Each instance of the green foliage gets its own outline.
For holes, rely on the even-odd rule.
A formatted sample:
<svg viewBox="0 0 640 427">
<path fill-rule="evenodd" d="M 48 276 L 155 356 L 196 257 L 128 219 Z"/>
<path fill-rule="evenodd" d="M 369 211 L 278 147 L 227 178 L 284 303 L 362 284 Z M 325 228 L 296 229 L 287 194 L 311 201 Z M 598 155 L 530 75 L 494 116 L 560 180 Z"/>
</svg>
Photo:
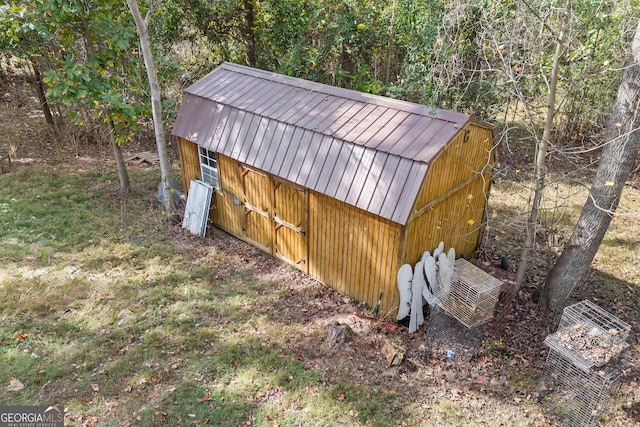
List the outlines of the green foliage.
<svg viewBox="0 0 640 427">
<path fill-rule="evenodd" d="M 76 0 L 55 0 L 37 1 L 33 0 L 11 5 L 0 6 L 0 47 L 10 47 L 14 53 L 24 59 L 37 63 L 39 68 L 43 70 L 43 83 L 47 85 L 48 103 L 66 106 L 73 123 L 79 126 L 86 126 L 93 122 L 113 122 L 115 142 L 122 143 L 132 139 L 134 133 L 141 129 L 140 117 L 149 116 L 151 110 L 147 92 L 148 85 L 142 59 L 138 52 L 138 37 L 125 2 L 114 0 L 91 2 Z M 158 58 L 160 74 L 165 80 L 173 77 L 177 68 L 176 60 L 162 53 Z"/>
<path fill-rule="evenodd" d="M 482 342 L 482 348 L 486 355 L 495 358 L 507 360 L 509 357 L 507 353 L 502 339 L 494 340 L 484 339 Z"/>
<path fill-rule="evenodd" d="M 545 0 L 504 2 L 491 0 L 452 2 L 436 0 L 302 0 L 276 1 L 234 0 L 181 2 L 172 0 L 161 2 L 155 10 L 150 28 L 161 83 L 166 89 L 166 105 L 175 105 L 183 86 L 198 79 L 222 61 L 242 63 L 316 81 L 472 113 L 493 120 L 518 98 L 528 102 L 534 116 L 542 111 L 547 89 L 547 78 L 564 3 Z M 136 34 L 123 1 L 85 2 L 78 0 L 33 0 L 0 6 L 0 44 L 25 58 L 34 58 L 45 65 L 49 94 L 56 103 L 83 107 L 71 109 L 82 113 L 74 117 L 75 123 L 85 123 L 87 119 L 115 120 L 119 142 L 126 141 L 138 128 L 139 118 L 149 115 L 144 74 L 137 48 Z M 586 128 L 597 130 L 604 125 L 617 83 L 617 71 L 625 55 L 631 28 L 639 16 L 637 0 L 591 0 L 572 3 L 567 50 L 562 62 L 560 91 L 565 101 L 558 106 L 566 128 L 564 139 L 570 139 Z M 170 120 L 173 108 L 163 108 Z"/>
<path fill-rule="evenodd" d="M 106 67 L 96 62 L 84 64 L 66 60 L 58 62 L 58 68 L 44 73 L 43 81 L 48 87 L 47 95 L 52 102 L 70 106 L 82 103 L 85 110 L 90 112 L 90 118 L 105 121 L 111 121 L 116 129 L 116 142 L 121 143 L 131 139 L 133 134 L 141 128 L 137 117 L 144 115 L 148 109 L 146 105 L 127 101 L 126 95 L 132 88 L 120 87 Z M 81 126 L 85 124 L 86 116 L 79 114 L 77 110 L 71 110 L 70 117 L 75 124 Z M 113 65 L 113 61 L 106 61 L 105 66 Z"/>
<path fill-rule="evenodd" d="M 35 19 L 39 12 L 37 8 L 23 2 L 19 4 L 6 4 L 0 5 L 0 47 L 5 48 L 11 48 L 15 55 L 23 57 L 40 42 L 46 42 L 50 40 L 52 36 L 47 27 Z"/>
<path fill-rule="evenodd" d="M 77 114 L 78 109 L 71 108 L 71 119 L 78 125 L 84 125 L 87 119 L 112 122 L 116 131 L 114 136 L 119 143 L 129 140 L 135 131 L 139 130 L 138 117 L 145 114 L 149 108 L 139 101 L 143 99 L 142 84 L 131 77 L 137 75 L 140 64 L 135 55 L 136 51 L 137 35 L 128 18 L 128 11 L 121 2 L 86 3 L 64 0 L 52 0 L 48 4 L 44 14 L 51 17 L 50 25 L 63 26 L 68 34 L 68 42 L 61 45 L 55 65 L 44 73 L 44 82 L 48 87 L 47 94 L 51 102 L 68 106 L 81 105 L 85 114 Z M 77 49 L 78 45 L 83 46 L 81 50 Z"/>
<path fill-rule="evenodd" d="M 373 0 L 355 0 L 347 2 L 337 1 L 318 2 L 313 9 L 310 3 L 300 2 L 274 2 L 267 7 L 272 13 L 265 15 L 265 30 L 259 33 L 259 55 L 265 66 L 276 71 L 312 80 L 374 93 L 381 93 L 385 76 L 385 55 L 389 36 L 389 26 L 385 21 L 385 14 L 389 3 Z M 293 25 L 289 25 L 290 16 L 294 16 Z"/>
</svg>

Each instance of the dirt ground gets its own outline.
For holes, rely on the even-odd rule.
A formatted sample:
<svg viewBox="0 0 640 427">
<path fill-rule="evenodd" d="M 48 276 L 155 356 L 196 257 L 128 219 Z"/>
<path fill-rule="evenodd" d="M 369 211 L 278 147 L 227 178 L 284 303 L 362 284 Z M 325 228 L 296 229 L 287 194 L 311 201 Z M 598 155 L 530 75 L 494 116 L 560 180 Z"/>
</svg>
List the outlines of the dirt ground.
<svg viewBox="0 0 640 427">
<path fill-rule="evenodd" d="M 410 334 L 405 321 L 399 323 L 372 318 L 366 315 L 370 308 L 354 301 L 220 230 L 212 229 L 203 244 L 202 252 L 212 247 L 231 255 L 239 265 L 250 268 L 257 276 L 270 277 L 288 286 L 289 296 L 274 308 L 274 317 L 305 325 L 306 335 L 289 349 L 310 368 L 324 370 L 328 384 L 337 372 L 347 372 L 353 383 L 407 392 L 415 397 L 415 402 L 422 402 L 425 425 L 439 425 L 438 409 L 443 402 L 454 405 L 459 420 L 476 420 L 471 425 L 528 425 L 532 426 L 563 425 L 563 420 L 545 410 L 541 402 L 545 396 L 541 381 L 545 378 L 543 368 L 549 351 L 543 341 L 552 330 L 543 312 L 522 293 L 509 310 L 498 311 L 495 319 L 476 329 L 468 330 L 444 314 L 425 311 L 426 322 L 416 333 Z M 609 413 L 610 425 L 628 426 L 640 422 L 638 407 L 640 373 L 636 366 L 626 368 L 617 397 L 615 411 Z M 390 354 L 402 357 L 401 364 L 390 366 Z M 471 415 L 478 411 L 492 415 L 485 417 Z M 637 341 L 633 349 L 637 358 Z M 505 274 L 507 282 L 512 274 Z"/>
<path fill-rule="evenodd" d="M 191 250 L 207 252 L 213 247 L 231 256 L 239 265 L 250 266 L 256 275 L 272 277 L 286 285 L 290 297 L 274 308 L 274 316 L 287 316 L 288 321 L 306 325 L 306 335 L 288 349 L 309 367 L 324 370 L 327 382 L 338 372 L 347 372 L 353 383 L 386 388 L 391 393 L 402 390 L 416 397 L 409 405 L 424 416 L 422 425 L 439 425 L 443 412 L 450 411 L 449 417 L 478 420 L 474 425 L 562 425 L 562 421 L 543 409 L 540 382 L 548 352 L 543 340 L 555 328 L 529 296 L 533 283 L 525 285 L 513 304 L 498 311 L 495 318 L 482 327 L 471 331 L 450 321 L 443 314 L 424 312 L 428 322 L 415 333 L 409 334 L 406 322 L 371 318 L 370 308 L 360 304 L 218 229 L 211 229 L 205 240 L 186 239 L 177 226 L 173 239 L 175 245 L 188 245 Z M 16 81 L 5 81 L 0 87 L 0 137 L 3 143 L 10 146 L 16 167 L 44 163 L 57 167 L 84 169 L 113 167 L 110 149 L 91 141 L 81 141 L 72 151 L 55 143 L 35 105 L 35 98 Z M 608 413 L 609 425 L 640 425 L 640 368 L 635 364 L 623 372 L 613 411 Z M 639 291 L 634 289 L 633 298 L 616 300 L 612 303 L 636 331 L 640 330 L 640 315 L 637 304 Z M 500 271 L 498 255 L 478 260 L 478 264 L 504 280 L 507 286 L 513 278 L 513 272 Z M 125 157 L 144 151 L 155 151 L 151 139 L 142 138 L 125 147 Z M 627 352 L 632 359 L 640 360 L 640 348 L 636 332 L 630 338 L 631 347 Z M 588 298 L 593 295 L 593 287 L 587 283 L 580 292 Z M 177 161 L 176 144 L 170 143 L 171 160 Z M 398 359 L 389 366 L 394 353 Z"/>
</svg>

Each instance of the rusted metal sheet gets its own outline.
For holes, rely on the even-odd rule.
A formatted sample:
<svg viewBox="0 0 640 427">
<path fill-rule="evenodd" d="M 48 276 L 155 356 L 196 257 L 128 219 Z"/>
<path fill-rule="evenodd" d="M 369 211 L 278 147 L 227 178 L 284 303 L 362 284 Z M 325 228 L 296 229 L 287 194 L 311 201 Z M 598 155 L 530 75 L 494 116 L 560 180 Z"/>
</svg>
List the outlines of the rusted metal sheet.
<svg viewBox="0 0 640 427">
<path fill-rule="evenodd" d="M 173 130 L 174 134 L 261 170 L 400 224 L 405 224 L 409 218 L 430 163 L 468 122 L 477 122 L 467 115 L 320 84 L 238 65 L 225 63 L 188 88 Z"/>
</svg>

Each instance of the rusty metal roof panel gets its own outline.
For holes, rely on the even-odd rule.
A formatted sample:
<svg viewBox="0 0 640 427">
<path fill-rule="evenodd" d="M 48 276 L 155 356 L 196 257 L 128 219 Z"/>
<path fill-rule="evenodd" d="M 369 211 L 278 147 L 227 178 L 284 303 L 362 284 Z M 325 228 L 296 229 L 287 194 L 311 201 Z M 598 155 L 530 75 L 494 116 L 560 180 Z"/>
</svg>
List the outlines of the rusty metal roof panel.
<svg viewBox="0 0 640 427">
<path fill-rule="evenodd" d="M 186 89 L 184 99 L 173 130 L 174 134 L 231 157 L 249 165 L 402 224 L 408 219 L 430 163 L 469 121 L 484 126 L 491 126 L 463 114 L 320 84 L 243 66 L 225 63 Z"/>
</svg>

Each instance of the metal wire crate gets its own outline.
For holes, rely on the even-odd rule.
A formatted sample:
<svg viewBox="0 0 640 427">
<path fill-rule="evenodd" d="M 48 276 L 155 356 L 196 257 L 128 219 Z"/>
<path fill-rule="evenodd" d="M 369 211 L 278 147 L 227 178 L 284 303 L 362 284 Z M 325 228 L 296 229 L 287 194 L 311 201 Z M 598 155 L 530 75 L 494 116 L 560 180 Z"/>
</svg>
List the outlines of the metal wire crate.
<svg viewBox="0 0 640 427">
<path fill-rule="evenodd" d="M 471 360 L 476 356 L 481 345 L 484 337 L 485 330 L 483 326 L 470 329 L 465 326 L 442 310 L 437 306 L 430 308 L 429 315 L 429 320 L 424 328 L 425 334 L 425 342 L 428 342 L 432 357 L 443 359 L 444 358 L 451 362 L 463 361 L 467 362 Z"/>
<path fill-rule="evenodd" d="M 589 301 L 586 300 L 565 308 L 557 331 L 545 338 L 545 344 L 571 361 L 576 366 L 584 370 L 604 365 L 617 357 L 628 345 L 626 341 L 631 327 L 626 323 Z"/>
<path fill-rule="evenodd" d="M 606 420 L 611 407 L 612 396 L 619 388 L 625 360 L 621 359 L 612 362 L 606 366 L 584 370 L 577 366 L 563 353 L 551 349 L 546 361 L 540 386 L 541 402 L 545 408 L 565 420 L 567 425 L 588 426 Z"/>
<path fill-rule="evenodd" d="M 480 325 L 491 319 L 496 305 L 502 284 L 500 280 L 492 276 L 473 264 L 460 257 L 452 266 L 446 263 L 438 267 L 438 286 L 433 290 L 442 310 L 459 321 L 469 329 Z"/>
</svg>

